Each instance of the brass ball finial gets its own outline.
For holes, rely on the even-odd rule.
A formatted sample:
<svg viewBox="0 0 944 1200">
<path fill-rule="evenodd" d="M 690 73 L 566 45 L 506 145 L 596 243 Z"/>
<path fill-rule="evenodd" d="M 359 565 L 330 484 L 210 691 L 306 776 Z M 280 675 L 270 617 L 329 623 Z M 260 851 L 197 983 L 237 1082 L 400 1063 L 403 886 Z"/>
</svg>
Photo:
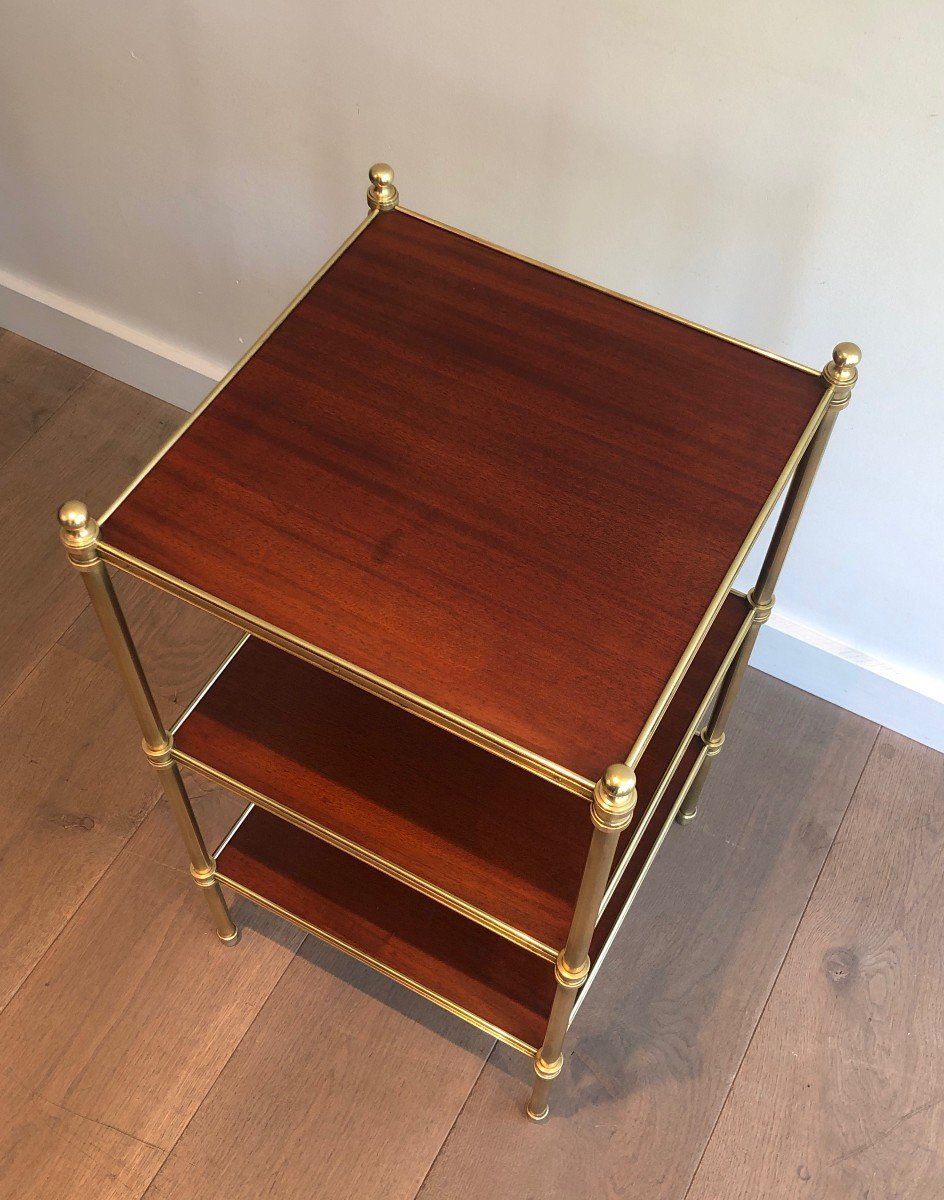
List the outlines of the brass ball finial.
<svg viewBox="0 0 944 1200">
<path fill-rule="evenodd" d="M 370 187 L 367 192 L 367 201 L 370 208 L 384 212 L 393 210 L 397 206 L 399 199 L 398 191 L 394 184 L 394 170 L 389 164 L 382 162 L 376 162 L 369 170 Z"/>
<path fill-rule="evenodd" d="M 831 362 L 827 363 L 823 373 L 828 382 L 836 386 L 852 388 L 857 380 L 858 376 L 857 368 L 862 356 L 860 348 L 854 342 L 841 342 L 833 349 Z"/>
<path fill-rule="evenodd" d="M 77 533 L 84 529 L 89 523 L 89 512 L 87 506 L 80 501 L 69 501 L 60 506 L 58 513 L 59 523 L 63 530 L 72 533 Z"/>
<path fill-rule="evenodd" d="M 617 763 L 609 766 L 603 774 L 603 786 L 607 793 L 614 798 L 623 797 L 629 794 L 635 787 L 636 782 L 634 774 L 625 763 Z"/>
<path fill-rule="evenodd" d="M 65 503 L 58 509 L 58 518 L 60 529 L 60 539 L 69 550 L 78 550 L 93 545 L 97 540 L 99 533 L 99 525 L 90 515 L 87 506 L 80 501 L 73 500 Z"/>
<path fill-rule="evenodd" d="M 379 187 L 390 186 L 394 181 L 394 173 L 393 168 L 388 164 L 383 162 L 379 162 L 372 165 L 369 172 L 369 176 L 372 183 Z"/>
<path fill-rule="evenodd" d="M 834 362 L 839 369 L 849 366 L 856 367 L 861 360 L 862 353 L 858 345 L 852 342 L 841 342 L 834 348 L 832 357 Z"/>
<path fill-rule="evenodd" d="M 597 827 L 604 830 L 616 830 L 625 828 L 628 824 L 636 803 L 636 779 L 632 770 L 624 763 L 616 763 L 607 767 L 595 788 L 592 805 L 592 818 Z"/>
</svg>

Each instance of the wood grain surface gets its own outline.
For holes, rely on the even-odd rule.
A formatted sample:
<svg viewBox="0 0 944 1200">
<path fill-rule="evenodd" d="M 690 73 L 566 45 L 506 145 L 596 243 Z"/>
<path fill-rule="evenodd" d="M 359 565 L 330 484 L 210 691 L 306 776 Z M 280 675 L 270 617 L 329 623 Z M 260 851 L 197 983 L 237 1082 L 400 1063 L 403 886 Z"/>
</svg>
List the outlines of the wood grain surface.
<svg viewBox="0 0 944 1200">
<path fill-rule="evenodd" d="M 940 883 L 944 875 L 944 756 L 883 730 L 839 834 L 689 1194 L 689 1200 L 770 1196 L 824 1200 L 935 1200 L 944 1194 L 944 1098 L 940 1084 L 944 1067 L 944 938 L 941 923 Z"/>
<path fill-rule="evenodd" d="M 238 949 L 223 946 L 215 936 L 204 901 L 185 871 L 168 867 L 160 861 L 178 848 L 179 836 L 163 807 L 157 808 L 0 1016 L 0 1196 L 3 1200 L 121 1200 L 141 1196 L 290 961 L 303 935 L 247 903 L 234 910 L 244 935 Z"/>
<path fill-rule="evenodd" d="M 511 943 L 384 874 L 257 808 L 243 821 L 219 857 L 218 868 L 223 877 L 246 888 L 337 939 L 532 1046 L 541 1046 L 556 987 L 553 964 Z M 611 907 L 618 908 L 639 876 L 698 752 L 694 744 L 683 761 L 683 770 L 672 781 L 628 865 Z M 593 950 L 595 955 L 613 924 L 611 920 L 602 922 Z"/>
<path fill-rule="evenodd" d="M 537 1048 L 542 1040 L 555 988 L 554 965 L 472 922 L 403 884 L 256 807 L 218 858 L 219 872 L 338 939 Z"/>
<path fill-rule="evenodd" d="M 255 1200 L 263 1196 L 292 1200 L 411 1200 L 480 1072 L 492 1042 L 485 1035 L 310 937 L 305 943 L 146 1194 L 147 1200 L 176 1200 L 200 1196 Z"/>
<path fill-rule="evenodd" d="M 69 499 L 83 499 L 94 512 L 110 501 L 129 477 L 164 443 L 183 418 L 181 411 L 94 372 L 19 451 L 6 462 L 0 474 L 0 521 L 17 536 L 5 539 L 0 554 L 0 702 L 9 695 L 87 604 L 85 589 L 59 543 L 56 513 L 60 504 Z"/>
<path fill-rule="evenodd" d="M 557 950 L 565 943 L 592 831 L 587 802 L 269 645 L 251 638 L 176 734 L 178 749 Z M 667 770 L 749 610 L 743 598 L 731 596 L 640 765 L 637 820 L 620 842 L 625 845 Z"/>
<path fill-rule="evenodd" d="M 628 753 L 823 395 L 820 379 L 398 213 L 375 220 L 105 525 L 108 542 L 236 606 L 591 780 Z"/>
<path fill-rule="evenodd" d="M 141 751 L 140 732 L 112 674 L 56 646 L 0 710 L 0 1006 L 10 997 L 88 894 L 156 801 L 160 784 Z"/>
<path fill-rule="evenodd" d="M 8 330 L 0 330 L 0 468 L 62 407 L 69 398 L 93 373 L 89 367 L 54 353 Z"/>
</svg>

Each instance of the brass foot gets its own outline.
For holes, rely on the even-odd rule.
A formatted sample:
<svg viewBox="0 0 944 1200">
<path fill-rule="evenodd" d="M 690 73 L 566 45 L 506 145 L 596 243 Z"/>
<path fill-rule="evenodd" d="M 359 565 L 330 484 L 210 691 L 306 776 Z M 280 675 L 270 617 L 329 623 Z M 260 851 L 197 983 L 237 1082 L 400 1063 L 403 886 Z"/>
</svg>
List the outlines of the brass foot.
<svg viewBox="0 0 944 1200">
<path fill-rule="evenodd" d="M 225 935 L 217 930 L 217 935 L 222 942 L 227 945 L 234 946 L 241 940 L 241 930 L 238 928 L 234 928 L 232 933 Z"/>
<path fill-rule="evenodd" d="M 697 808 L 690 811 L 684 811 L 680 809 L 675 818 L 680 825 L 685 825 L 694 820 L 697 814 Z"/>
<path fill-rule="evenodd" d="M 536 1122 L 543 1121 L 548 1116 L 549 1110 L 549 1106 L 545 1104 L 544 1109 L 538 1112 L 533 1112 L 530 1103 L 527 1107 L 527 1116 L 532 1120 Z"/>
</svg>

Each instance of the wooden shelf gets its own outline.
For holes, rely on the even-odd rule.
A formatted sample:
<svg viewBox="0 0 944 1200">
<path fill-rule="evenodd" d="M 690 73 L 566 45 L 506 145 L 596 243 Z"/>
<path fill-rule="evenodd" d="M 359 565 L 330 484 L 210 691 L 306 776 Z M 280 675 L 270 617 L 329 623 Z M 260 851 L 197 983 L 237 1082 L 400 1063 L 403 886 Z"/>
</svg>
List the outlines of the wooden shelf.
<svg viewBox="0 0 944 1200">
<path fill-rule="evenodd" d="M 606 765 L 624 757 L 644 728 L 706 615 L 718 601 L 821 410 L 825 385 L 819 376 L 569 279 L 400 211 L 370 224 L 104 523 L 103 555 L 119 565 L 337 669 L 373 690 L 548 776 L 593 784 Z"/>
<path fill-rule="evenodd" d="M 522 1051 L 533 1052 L 542 1041 L 555 990 L 553 965 L 395 880 L 255 806 L 236 826 L 216 858 L 218 877 L 236 891 L 270 909 Z M 679 801 L 684 777 L 680 771 L 660 803 L 657 820 L 652 822 L 620 884 L 627 896 L 631 883 L 646 873 L 660 834 Z M 601 930 L 601 947 L 608 930 Z"/>
<path fill-rule="evenodd" d="M 178 760 L 539 954 L 553 960 L 566 941 L 592 829 L 583 800 L 263 642 L 249 638 L 175 730 L 175 754 Z M 641 760 L 636 821 L 621 837 L 618 864 L 688 741 L 694 722 L 753 612 L 742 595 L 730 595 Z"/>
<path fill-rule="evenodd" d="M 525 1051 L 533 1051 L 541 1042 L 555 986 L 553 965 L 381 873 L 258 808 L 253 808 L 217 857 L 218 876 L 236 890 L 283 915 L 433 1000 Z"/>
</svg>

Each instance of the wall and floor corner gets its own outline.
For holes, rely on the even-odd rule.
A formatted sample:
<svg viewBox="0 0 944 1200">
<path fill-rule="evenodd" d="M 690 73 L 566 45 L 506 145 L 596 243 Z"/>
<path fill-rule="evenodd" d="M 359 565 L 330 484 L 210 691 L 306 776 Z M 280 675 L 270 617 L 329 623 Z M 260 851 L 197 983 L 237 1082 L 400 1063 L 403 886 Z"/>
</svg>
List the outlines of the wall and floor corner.
<svg viewBox="0 0 944 1200">
<path fill-rule="evenodd" d="M 348 9 L 329 6 L 234 11 L 220 4 L 129 9 L 112 1 L 72 11 L 40 0 L 7 13 L 0 62 L 7 101 L 0 116 L 0 324 L 190 409 L 361 218 L 366 165 L 382 156 L 395 163 L 405 203 L 496 242 L 817 367 L 839 339 L 854 338 L 865 350 L 859 388 L 838 426 L 779 589 L 778 608 L 755 653 L 758 667 L 925 743 L 944 750 L 944 647 L 939 598 L 944 582 L 944 476 L 939 469 L 944 365 L 936 349 L 944 308 L 939 282 L 944 272 L 944 84 L 937 65 L 944 34 L 944 8 L 925 0 L 904 8 L 870 9 L 842 0 L 769 12 L 737 0 L 718 6 L 595 3 L 564 12 L 523 0 L 458 12 L 421 0 Z"/>
</svg>

